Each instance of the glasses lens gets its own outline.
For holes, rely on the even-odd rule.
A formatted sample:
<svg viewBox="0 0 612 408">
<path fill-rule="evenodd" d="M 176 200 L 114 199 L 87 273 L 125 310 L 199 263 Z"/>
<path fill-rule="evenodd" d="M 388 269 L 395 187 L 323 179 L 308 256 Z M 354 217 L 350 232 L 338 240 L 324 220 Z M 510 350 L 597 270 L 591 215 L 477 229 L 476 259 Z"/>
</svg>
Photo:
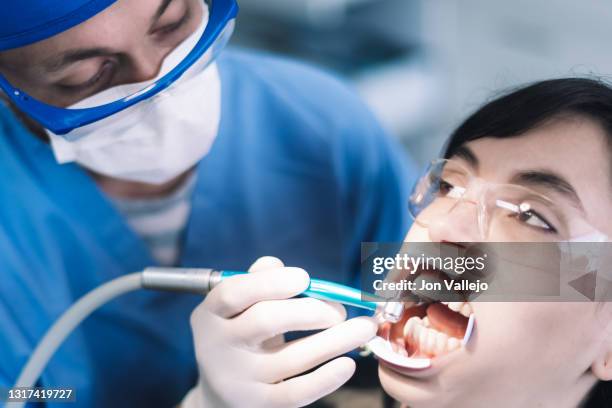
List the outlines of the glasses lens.
<svg viewBox="0 0 612 408">
<path fill-rule="evenodd" d="M 69 107 L 72 109 L 93 108 L 124 99 L 129 100 L 138 96 L 150 90 L 155 84 L 158 81 L 180 65 L 187 56 L 193 49 L 202 36 L 206 25 L 206 19 L 203 19 L 195 31 L 186 38 L 169 53 L 164 59 L 157 76 L 149 81 L 128 84 L 116 86 L 90 96 Z M 183 77 L 197 73 L 204 69 L 208 64 L 210 59 L 209 54 L 211 53 L 206 53 L 183 74 Z"/>
<path fill-rule="evenodd" d="M 489 230 L 497 237 L 502 237 L 506 240 L 524 242 L 548 242 L 569 240 L 571 238 L 569 222 L 573 216 L 568 212 L 559 207 L 548 198 L 538 193 L 519 186 L 500 186 L 488 192 L 487 205 L 491 212 Z"/>
<path fill-rule="evenodd" d="M 455 162 L 447 160 L 438 160 L 431 163 L 427 171 L 417 184 L 413 190 L 409 200 L 409 211 L 414 220 L 421 225 L 426 226 L 432 221 L 435 216 L 448 212 L 457 200 L 461 198 L 464 194 L 471 177 L 468 171 L 462 166 Z"/>
<path fill-rule="evenodd" d="M 538 192 L 518 185 L 485 183 L 488 187 L 481 192 L 478 199 L 480 220 L 473 219 L 482 226 L 481 239 L 494 239 L 498 241 L 533 242 L 548 242 L 573 241 L 579 238 L 601 241 L 603 235 L 590 225 L 581 213 L 574 207 L 560 205 Z M 458 162 L 451 160 L 437 160 L 432 162 L 412 191 L 409 201 L 409 212 L 414 221 L 423 227 L 427 227 L 438 218 L 452 212 L 458 201 L 463 200 L 468 188 L 473 188 L 474 176 Z"/>
</svg>

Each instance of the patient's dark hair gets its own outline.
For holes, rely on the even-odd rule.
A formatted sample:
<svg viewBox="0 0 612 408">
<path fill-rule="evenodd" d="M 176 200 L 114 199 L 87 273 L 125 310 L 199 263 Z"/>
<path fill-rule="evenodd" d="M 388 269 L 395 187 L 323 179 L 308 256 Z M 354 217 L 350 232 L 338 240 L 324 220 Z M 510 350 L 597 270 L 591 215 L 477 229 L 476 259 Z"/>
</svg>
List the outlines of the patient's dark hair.
<svg viewBox="0 0 612 408">
<path fill-rule="evenodd" d="M 470 141 L 486 137 L 507 138 L 519 136 L 557 118 L 575 116 L 589 118 L 599 123 L 608 135 L 608 145 L 612 151 L 612 87 L 600 80 L 583 78 L 564 78 L 542 81 L 520 88 L 495 99 L 483 106 L 464 121 L 451 136 L 445 148 L 444 157 L 448 158 L 454 154 L 459 147 Z"/>
<path fill-rule="evenodd" d="M 444 157 L 448 158 L 454 155 L 460 147 L 468 142 L 486 137 L 501 138 L 508 138 L 520 136 L 555 119 L 563 117 L 586 117 L 600 124 L 607 135 L 608 147 L 612 153 L 612 88 L 601 80 L 581 78 L 564 78 L 538 82 L 518 89 L 497 98 L 486 104 L 465 120 L 451 136 L 445 148 Z M 600 380 L 591 391 L 582 408 L 599 408 L 612 406 L 612 381 L 604 382 Z"/>
</svg>

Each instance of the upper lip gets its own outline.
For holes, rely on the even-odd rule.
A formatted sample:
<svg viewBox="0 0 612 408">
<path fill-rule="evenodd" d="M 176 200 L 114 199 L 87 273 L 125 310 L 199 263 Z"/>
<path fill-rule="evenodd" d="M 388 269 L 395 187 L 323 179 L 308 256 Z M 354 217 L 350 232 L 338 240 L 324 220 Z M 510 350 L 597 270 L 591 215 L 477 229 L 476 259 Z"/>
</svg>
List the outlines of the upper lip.
<svg viewBox="0 0 612 408">
<path fill-rule="evenodd" d="M 468 296 L 469 294 L 459 292 L 452 289 L 450 291 L 444 293 L 437 291 L 426 293 L 418 290 L 402 294 L 401 300 L 414 302 L 417 304 L 437 302 L 446 302 L 467 301 Z M 421 277 L 428 278 L 427 280 L 444 280 L 448 278 L 451 278 L 447 272 L 432 268 L 419 268 L 407 278 L 407 280 L 416 281 Z"/>
<path fill-rule="evenodd" d="M 474 276 L 474 270 L 462 275 L 458 275 L 454 272 L 432 268 L 426 268 L 420 267 L 415 271 L 411 272 L 405 279 L 415 281 L 421 276 L 427 276 L 434 279 L 459 279 L 459 280 L 472 278 L 485 279 L 488 275 L 487 268 L 479 272 L 478 276 Z M 458 256 L 465 256 L 468 254 L 484 252 L 480 244 L 472 243 L 460 243 L 445 241 L 437 243 L 438 250 L 431 254 L 426 253 L 422 255 L 432 257 L 441 256 L 440 253 L 445 252 Z M 403 300 L 407 300 L 428 303 L 434 301 L 468 301 L 469 293 L 462 293 L 453 290 L 446 294 L 440 293 L 429 294 L 425 294 L 421 292 L 412 292 L 403 294 Z M 421 254 L 414 254 L 409 251 L 407 255 L 417 257 Z M 452 277 L 451 273 L 456 275 Z"/>
</svg>

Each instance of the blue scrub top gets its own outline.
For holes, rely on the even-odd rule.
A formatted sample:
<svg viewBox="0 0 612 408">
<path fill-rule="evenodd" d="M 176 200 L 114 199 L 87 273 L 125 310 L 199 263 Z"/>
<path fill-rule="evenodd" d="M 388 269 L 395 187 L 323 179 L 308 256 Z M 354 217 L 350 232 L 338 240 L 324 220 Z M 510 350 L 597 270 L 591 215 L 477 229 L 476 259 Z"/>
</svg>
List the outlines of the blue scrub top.
<svg viewBox="0 0 612 408">
<path fill-rule="evenodd" d="M 414 171 L 398 145 L 387 138 L 373 117 L 353 93 L 331 76 L 297 63 L 246 52 L 226 51 L 219 62 L 222 81 L 222 118 L 218 137 L 210 153 L 200 162 L 180 265 L 245 270 L 257 257 L 273 254 L 289 265 L 303 267 L 314 277 L 358 285 L 361 241 L 400 241 L 409 227 L 405 206 Z M 149 251 L 89 176 L 75 164 L 57 165 L 49 146 L 33 136 L 5 106 L 0 105 L 0 386 L 11 386 L 31 352 L 51 324 L 78 298 L 107 280 L 156 264 Z M 196 382 L 197 374 L 189 323 L 190 312 L 203 298 L 196 296 L 141 291 L 125 295 L 99 310 L 77 329 L 52 359 L 40 381 L 40 386 L 75 386 L 78 407 L 173 407 Z"/>
</svg>

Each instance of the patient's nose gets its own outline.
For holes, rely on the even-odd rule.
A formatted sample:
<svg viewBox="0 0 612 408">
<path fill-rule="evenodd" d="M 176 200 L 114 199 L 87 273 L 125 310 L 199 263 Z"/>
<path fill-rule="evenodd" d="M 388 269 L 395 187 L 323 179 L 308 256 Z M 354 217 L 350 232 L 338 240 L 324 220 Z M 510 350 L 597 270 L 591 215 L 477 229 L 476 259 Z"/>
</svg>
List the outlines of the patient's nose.
<svg viewBox="0 0 612 408">
<path fill-rule="evenodd" d="M 479 220 L 479 215 L 478 202 L 467 200 L 460 200 L 453 205 L 446 213 L 437 215 L 429 224 L 428 229 L 430 239 L 434 242 L 441 242 L 445 241 L 454 242 L 479 242 L 484 240 L 483 232 Z"/>
</svg>

